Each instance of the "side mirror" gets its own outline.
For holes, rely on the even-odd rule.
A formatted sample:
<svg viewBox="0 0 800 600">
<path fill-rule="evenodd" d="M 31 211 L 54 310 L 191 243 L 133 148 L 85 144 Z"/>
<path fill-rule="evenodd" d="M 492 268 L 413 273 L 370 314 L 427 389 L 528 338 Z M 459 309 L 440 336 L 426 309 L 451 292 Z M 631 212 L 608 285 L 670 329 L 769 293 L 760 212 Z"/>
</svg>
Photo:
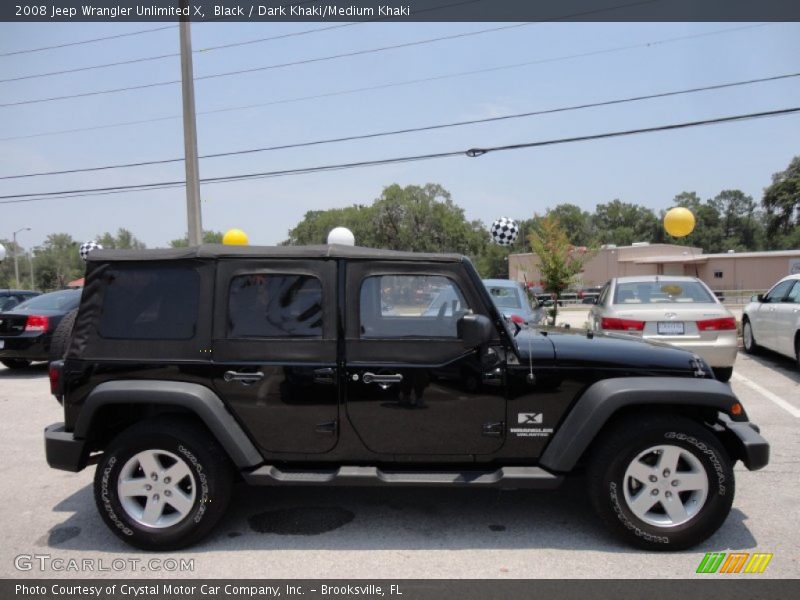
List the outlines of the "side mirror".
<svg viewBox="0 0 800 600">
<path fill-rule="evenodd" d="M 762 294 L 759 294 L 751 296 L 751 302 L 760 302 L 760 303 L 764 301 L 764 295 Z"/>
<path fill-rule="evenodd" d="M 457 320 L 457 334 L 459 339 L 461 339 L 465 348 L 475 348 L 483 345 L 491 340 L 493 332 L 493 325 L 489 318 L 483 315 L 475 314 L 466 314 Z"/>
</svg>

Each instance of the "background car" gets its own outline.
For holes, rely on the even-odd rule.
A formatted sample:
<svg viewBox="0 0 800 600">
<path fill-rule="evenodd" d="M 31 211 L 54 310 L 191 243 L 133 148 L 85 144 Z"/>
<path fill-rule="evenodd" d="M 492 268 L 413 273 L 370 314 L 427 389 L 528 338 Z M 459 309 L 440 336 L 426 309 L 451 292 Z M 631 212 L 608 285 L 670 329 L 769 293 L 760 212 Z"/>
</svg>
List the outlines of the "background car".
<svg viewBox="0 0 800 600">
<path fill-rule="evenodd" d="M 678 346 L 696 353 L 711 366 L 718 380 L 727 382 L 732 375 L 737 349 L 737 326 L 735 316 L 722 305 L 710 289 L 700 280 L 694 277 L 672 276 L 638 276 L 613 278 L 603 288 L 595 305 L 590 309 L 589 326 L 593 331 L 623 333 Z"/>
<path fill-rule="evenodd" d="M 74 312 L 78 307 L 81 295 L 81 289 L 70 289 L 39 295 L 27 300 L 8 311 L 0 312 L 0 362 L 10 369 L 25 368 L 35 361 L 49 361 L 59 352 L 52 347 L 55 334 L 63 320 L 69 315 L 69 319 L 64 324 L 63 331 L 74 317 Z"/>
<path fill-rule="evenodd" d="M 743 317 L 743 335 L 745 352 L 752 353 L 763 347 L 793 358 L 800 368 L 800 274 L 787 276 L 774 285 L 766 294 L 757 296 L 745 307 Z"/>
<path fill-rule="evenodd" d="M 40 293 L 35 291 L 27 290 L 0 289 L 0 312 L 10 310 L 19 304 L 31 298 L 39 295 Z"/>
<path fill-rule="evenodd" d="M 505 279 L 487 279 L 483 282 L 498 309 L 508 320 L 515 316 L 522 319 L 528 325 L 535 325 L 541 323 L 545 312 L 535 299 L 531 305 L 531 299 L 523 283 Z"/>
</svg>

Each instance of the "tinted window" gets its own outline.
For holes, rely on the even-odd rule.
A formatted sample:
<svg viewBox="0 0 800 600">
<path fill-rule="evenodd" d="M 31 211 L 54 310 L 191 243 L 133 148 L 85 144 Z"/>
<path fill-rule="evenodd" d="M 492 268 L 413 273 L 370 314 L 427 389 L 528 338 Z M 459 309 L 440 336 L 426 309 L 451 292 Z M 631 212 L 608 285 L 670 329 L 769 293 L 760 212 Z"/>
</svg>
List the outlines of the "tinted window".
<svg viewBox="0 0 800 600">
<path fill-rule="evenodd" d="M 80 302 L 81 290 L 65 290 L 61 291 L 44 294 L 31 298 L 17 305 L 14 310 L 26 309 L 43 310 L 59 310 L 68 312 L 76 308 Z"/>
<path fill-rule="evenodd" d="M 794 282 L 793 280 L 788 280 L 779 283 L 770 290 L 765 299 L 766 302 L 780 302 L 786 295 L 788 293 Z"/>
<path fill-rule="evenodd" d="M 322 337 L 323 318 L 322 291 L 322 284 L 317 278 L 303 275 L 271 275 L 253 274 L 234 277 L 231 282 L 229 290 L 228 317 L 228 336 L 237 338 Z"/>
<path fill-rule="evenodd" d="M 794 286 L 786 298 L 786 301 L 798 304 L 800 304 L 800 281 L 795 281 Z"/>
<path fill-rule="evenodd" d="M 703 285 L 695 281 L 658 280 L 660 281 L 630 282 L 618 283 L 615 290 L 614 299 L 614 304 L 641 304 L 664 303 L 716 303 L 715 299 L 706 289 Z"/>
<path fill-rule="evenodd" d="M 470 311 L 458 286 L 446 277 L 427 275 L 388 275 L 367 277 L 362 284 L 360 298 L 360 313 L 361 333 L 364 338 L 442 337 L 457 338 L 457 320 L 464 314 Z"/>
<path fill-rule="evenodd" d="M 179 340 L 189 339 L 194 336 L 198 315 L 200 279 L 196 271 L 189 267 L 151 267 L 146 268 L 136 267 L 116 267 L 103 276 L 106 286 L 99 326 L 99 336 L 109 339 L 146 339 Z"/>
</svg>

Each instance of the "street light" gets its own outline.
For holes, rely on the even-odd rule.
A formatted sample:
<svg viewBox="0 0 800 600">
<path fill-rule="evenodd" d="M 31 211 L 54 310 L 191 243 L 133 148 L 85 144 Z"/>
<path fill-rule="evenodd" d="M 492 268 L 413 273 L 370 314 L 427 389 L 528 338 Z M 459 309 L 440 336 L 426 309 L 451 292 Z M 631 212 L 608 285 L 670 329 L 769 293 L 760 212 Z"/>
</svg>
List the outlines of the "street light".
<svg viewBox="0 0 800 600">
<path fill-rule="evenodd" d="M 17 230 L 13 232 L 13 247 L 14 257 L 15 279 L 16 289 L 20 289 L 19 278 L 18 257 L 17 244 L 16 239 L 17 233 L 24 231 L 29 231 L 32 229 L 29 227 L 25 227 Z"/>
</svg>

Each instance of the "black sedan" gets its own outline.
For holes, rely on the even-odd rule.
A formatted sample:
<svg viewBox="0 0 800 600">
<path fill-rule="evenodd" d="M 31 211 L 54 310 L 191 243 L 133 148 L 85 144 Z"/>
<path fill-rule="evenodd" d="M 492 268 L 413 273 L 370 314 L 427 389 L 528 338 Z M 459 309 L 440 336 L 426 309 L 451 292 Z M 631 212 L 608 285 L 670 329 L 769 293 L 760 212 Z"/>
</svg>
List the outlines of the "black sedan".
<svg viewBox="0 0 800 600">
<path fill-rule="evenodd" d="M 53 335 L 62 319 L 78 307 L 81 294 L 81 289 L 72 289 L 43 294 L 25 301 L 8 311 L 0 312 L 0 362 L 7 367 L 12 369 L 28 367 L 33 361 L 48 361 L 52 359 L 51 344 Z"/>
</svg>

